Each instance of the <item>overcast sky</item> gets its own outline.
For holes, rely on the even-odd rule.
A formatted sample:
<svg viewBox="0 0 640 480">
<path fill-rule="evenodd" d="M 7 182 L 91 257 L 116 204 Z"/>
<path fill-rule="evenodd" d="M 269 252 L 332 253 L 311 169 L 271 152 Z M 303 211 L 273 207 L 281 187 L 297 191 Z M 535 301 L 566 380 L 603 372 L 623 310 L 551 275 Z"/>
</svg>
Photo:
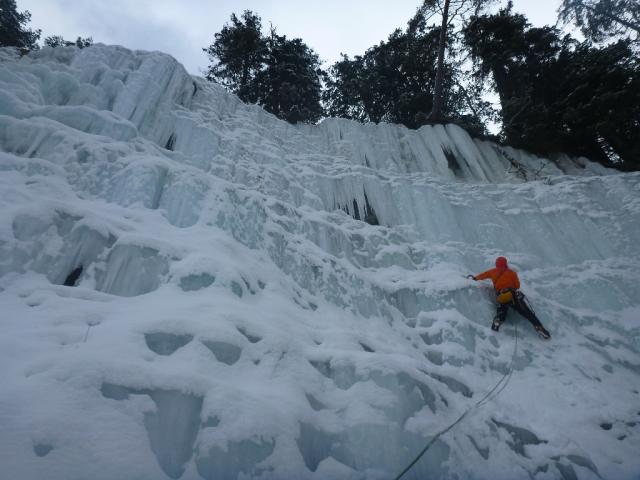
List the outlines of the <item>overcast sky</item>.
<svg viewBox="0 0 640 480">
<path fill-rule="evenodd" d="M 208 59 L 201 49 L 212 43 L 214 34 L 219 31 L 233 12 L 240 14 L 247 8 L 261 15 L 265 32 L 271 22 L 280 34 L 302 38 L 304 42 L 316 51 L 327 65 L 338 59 L 341 52 L 351 55 L 362 54 L 366 49 L 384 39 L 397 27 L 404 28 L 408 19 L 414 14 L 421 0 L 394 0 L 392 7 L 389 0 L 322 0 L 318 1 L 282 0 L 32 0 L 17 0 L 18 11 L 28 10 L 32 13 L 31 28 L 42 28 L 43 36 L 60 35 L 71 41 L 80 36 L 92 36 L 95 42 L 121 45 L 131 49 L 158 50 L 174 55 L 192 74 L 201 74 L 208 64 Z M 553 24 L 556 19 L 556 10 L 560 0 L 514 0 L 515 10 L 525 14 L 534 25 Z"/>
</svg>

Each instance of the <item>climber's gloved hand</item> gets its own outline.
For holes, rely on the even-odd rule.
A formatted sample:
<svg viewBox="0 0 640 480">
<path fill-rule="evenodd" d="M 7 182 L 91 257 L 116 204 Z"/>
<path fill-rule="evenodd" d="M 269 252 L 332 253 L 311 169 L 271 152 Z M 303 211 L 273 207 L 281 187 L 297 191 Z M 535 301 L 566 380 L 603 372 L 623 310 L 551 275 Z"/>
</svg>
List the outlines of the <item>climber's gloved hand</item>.
<svg viewBox="0 0 640 480">
<path fill-rule="evenodd" d="M 475 281 L 477 281 L 476 277 L 472 275 L 467 275 L 466 277 L 467 279 L 471 279 Z"/>
</svg>

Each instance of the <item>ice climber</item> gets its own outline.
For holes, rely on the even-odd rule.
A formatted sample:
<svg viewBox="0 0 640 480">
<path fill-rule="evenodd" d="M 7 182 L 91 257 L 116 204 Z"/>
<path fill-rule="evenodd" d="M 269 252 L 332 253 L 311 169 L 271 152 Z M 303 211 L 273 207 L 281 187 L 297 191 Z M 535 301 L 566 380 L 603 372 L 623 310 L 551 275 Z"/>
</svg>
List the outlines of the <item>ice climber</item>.
<svg viewBox="0 0 640 480">
<path fill-rule="evenodd" d="M 474 276 L 469 274 L 468 278 L 478 281 L 487 279 L 491 279 L 496 292 L 497 308 L 497 312 L 492 324 L 492 330 L 498 331 L 501 325 L 505 320 L 510 307 L 514 307 L 516 311 L 529 320 L 534 327 L 536 331 L 543 339 L 550 339 L 550 334 L 543 326 L 533 311 L 528 305 L 524 294 L 519 291 L 520 283 L 517 273 L 509 268 L 505 257 L 498 257 L 495 262 L 496 267 Z"/>
</svg>

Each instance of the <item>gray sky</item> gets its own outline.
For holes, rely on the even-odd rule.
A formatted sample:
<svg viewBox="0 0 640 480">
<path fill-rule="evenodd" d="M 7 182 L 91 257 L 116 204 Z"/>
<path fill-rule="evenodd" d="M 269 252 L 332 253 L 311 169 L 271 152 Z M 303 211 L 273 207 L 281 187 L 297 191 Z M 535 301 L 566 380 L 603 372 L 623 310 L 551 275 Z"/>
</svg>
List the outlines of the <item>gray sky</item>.
<svg viewBox="0 0 640 480">
<path fill-rule="evenodd" d="M 390 8 L 390 0 L 325 0 L 319 1 L 265 0 L 118 0 L 17 0 L 18 11 L 29 10 L 32 15 L 31 28 L 42 28 L 43 36 L 60 35 L 71 41 L 78 36 L 92 36 L 95 42 L 121 45 L 131 49 L 158 50 L 174 55 L 192 74 L 200 74 L 208 64 L 208 59 L 201 49 L 212 43 L 214 33 L 218 32 L 233 12 L 240 14 L 247 8 L 261 15 L 265 32 L 271 22 L 280 34 L 301 38 L 329 64 L 338 59 L 341 52 L 351 55 L 362 54 L 366 49 L 384 39 L 397 27 L 404 28 L 408 19 L 414 14 L 421 0 L 395 0 Z M 559 0 L 514 0 L 515 11 L 524 13 L 534 25 L 555 23 Z"/>
</svg>

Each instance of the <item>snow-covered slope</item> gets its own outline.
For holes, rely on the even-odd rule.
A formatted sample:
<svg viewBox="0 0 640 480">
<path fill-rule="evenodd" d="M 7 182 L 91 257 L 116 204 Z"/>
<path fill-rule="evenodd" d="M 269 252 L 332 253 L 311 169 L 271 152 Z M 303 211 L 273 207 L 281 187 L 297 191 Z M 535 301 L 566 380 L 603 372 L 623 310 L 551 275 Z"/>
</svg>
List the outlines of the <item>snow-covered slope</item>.
<svg viewBox="0 0 640 480">
<path fill-rule="evenodd" d="M 431 438 L 479 401 L 513 368 L 507 387 L 438 439 L 405 478 L 632 479 L 640 476 L 640 174 L 614 174 L 583 159 L 550 161 L 473 139 L 452 124 L 411 131 L 394 125 L 364 125 L 332 118 L 316 126 L 292 126 L 188 73 L 169 56 L 98 45 L 87 49 L 47 48 L 20 59 L 11 49 L 0 50 L 0 473 L 2 479 L 388 479 L 398 474 Z M 463 278 L 490 267 L 496 254 L 505 254 L 519 271 L 525 292 L 554 339 L 543 343 L 526 321 L 513 314 L 497 335 L 488 329 L 494 310 L 491 289 Z M 80 274 L 75 287 L 63 285 L 73 270 Z"/>
</svg>

